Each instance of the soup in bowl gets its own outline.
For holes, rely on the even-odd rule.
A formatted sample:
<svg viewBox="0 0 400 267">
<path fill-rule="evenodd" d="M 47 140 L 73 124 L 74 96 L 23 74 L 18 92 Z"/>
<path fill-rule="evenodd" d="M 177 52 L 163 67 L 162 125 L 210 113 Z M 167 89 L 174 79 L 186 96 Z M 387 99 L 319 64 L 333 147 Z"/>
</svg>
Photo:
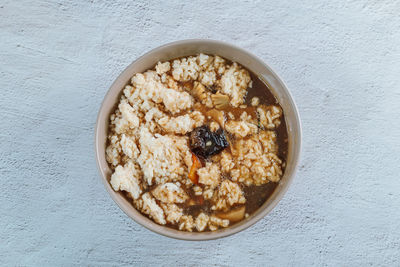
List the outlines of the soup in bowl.
<svg viewBox="0 0 400 267">
<path fill-rule="evenodd" d="M 285 85 L 273 71 L 259 60 L 241 49 L 220 42 L 207 40 L 188 40 L 165 45 L 150 52 L 131 64 L 120 76 L 112 86 L 101 107 L 96 128 L 96 151 L 97 161 L 106 188 L 118 205 L 133 219 L 151 230 L 171 237 L 193 240 L 212 239 L 232 234 L 248 227 L 270 211 L 283 195 L 296 170 L 300 149 L 300 122 L 295 105 Z"/>
</svg>

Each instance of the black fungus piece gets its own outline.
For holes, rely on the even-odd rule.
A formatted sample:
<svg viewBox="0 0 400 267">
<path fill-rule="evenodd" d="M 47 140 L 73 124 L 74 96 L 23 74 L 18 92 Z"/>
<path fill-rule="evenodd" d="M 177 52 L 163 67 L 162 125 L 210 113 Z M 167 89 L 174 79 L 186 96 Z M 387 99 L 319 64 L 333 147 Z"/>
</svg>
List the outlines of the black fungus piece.
<svg viewBox="0 0 400 267">
<path fill-rule="evenodd" d="M 224 148 L 228 147 L 228 143 L 224 133 L 222 129 L 220 129 L 216 132 L 211 131 L 208 126 L 204 125 L 194 129 L 190 134 L 190 147 L 193 153 L 201 157 L 206 158 L 213 155 L 220 153 Z"/>
</svg>

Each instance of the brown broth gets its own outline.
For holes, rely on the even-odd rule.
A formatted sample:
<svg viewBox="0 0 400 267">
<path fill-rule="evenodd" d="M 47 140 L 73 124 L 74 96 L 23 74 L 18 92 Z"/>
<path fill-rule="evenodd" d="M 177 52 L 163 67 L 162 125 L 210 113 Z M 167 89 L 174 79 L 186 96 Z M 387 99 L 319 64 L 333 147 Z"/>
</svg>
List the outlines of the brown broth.
<svg viewBox="0 0 400 267">
<path fill-rule="evenodd" d="M 242 186 L 246 200 L 245 207 L 246 205 L 246 212 L 250 215 L 263 205 L 265 202 L 273 193 L 278 184 L 278 183 L 269 182 L 269 183 L 263 185 L 257 186 L 254 185 L 250 186 Z M 245 103 L 249 105 L 252 98 L 257 96 L 260 100 L 260 104 L 267 105 L 280 105 L 268 87 L 268 85 L 264 82 L 257 76 L 251 72 L 251 76 L 253 83 L 251 88 L 248 88 L 248 92 L 246 96 Z M 285 114 L 282 115 L 281 123 L 276 130 L 277 135 L 278 151 L 278 156 L 282 161 L 284 163 L 286 162 L 288 146 L 287 130 L 286 125 L 285 118 Z M 285 164 L 282 164 L 282 168 L 283 174 L 285 169 Z"/>
<path fill-rule="evenodd" d="M 249 105 L 252 98 L 257 96 L 260 100 L 260 104 L 269 105 L 280 105 L 277 100 L 268 87 L 268 85 L 257 76 L 251 72 L 251 76 L 253 83 L 252 88 L 249 88 L 245 103 Z M 286 161 L 288 146 L 288 137 L 286 125 L 285 114 L 283 113 L 281 121 L 281 124 L 277 127 L 276 131 L 277 135 L 278 151 L 278 156 L 283 162 L 287 162 Z"/>
</svg>

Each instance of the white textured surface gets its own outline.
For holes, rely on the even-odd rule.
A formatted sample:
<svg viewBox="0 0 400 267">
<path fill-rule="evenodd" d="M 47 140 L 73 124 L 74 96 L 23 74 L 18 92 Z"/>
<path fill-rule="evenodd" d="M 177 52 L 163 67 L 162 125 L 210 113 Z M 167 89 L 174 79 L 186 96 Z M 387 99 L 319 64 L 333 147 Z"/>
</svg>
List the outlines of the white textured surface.
<svg viewBox="0 0 400 267">
<path fill-rule="evenodd" d="M 0 5 L 0 105 L 1 109 L 0 144 L 0 265 L 56 266 L 61 265 L 179 265 L 296 266 L 325 265 L 334 266 L 399 265 L 400 251 L 400 121 L 400 1 L 391 1 L 274 1 L 268 4 L 255 0 L 232 5 L 229 1 L 188 1 L 184 4 L 177 0 L 168 1 L 161 6 L 146 0 L 128 4 L 123 1 L 27 1 L 1 0 Z M 207 242 L 185 242 L 159 236 L 134 223 L 113 203 L 100 182 L 93 155 L 93 130 L 98 108 L 110 84 L 131 61 L 147 51 L 164 43 L 186 38 L 210 38 L 231 42 L 256 54 L 273 67 L 288 84 L 298 105 L 302 118 L 304 133 L 301 167 L 295 180 L 285 197 L 271 214 L 248 230 L 228 238 Z"/>
</svg>

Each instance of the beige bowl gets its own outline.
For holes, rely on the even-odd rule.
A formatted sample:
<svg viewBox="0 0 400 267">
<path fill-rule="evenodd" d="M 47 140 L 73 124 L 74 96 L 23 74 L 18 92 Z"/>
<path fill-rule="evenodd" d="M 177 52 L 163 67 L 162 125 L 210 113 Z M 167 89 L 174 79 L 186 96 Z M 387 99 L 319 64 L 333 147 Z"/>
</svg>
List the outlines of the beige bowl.
<svg viewBox="0 0 400 267">
<path fill-rule="evenodd" d="M 123 211 L 136 222 L 157 233 L 174 238 L 188 240 L 209 240 L 228 236 L 243 230 L 254 224 L 270 212 L 281 199 L 288 188 L 295 174 L 299 159 L 301 147 L 301 126 L 298 111 L 290 93 L 284 83 L 272 69 L 255 56 L 237 47 L 219 41 L 209 40 L 183 40 L 164 45 L 153 50 L 140 57 L 126 68 L 111 86 L 100 108 L 95 129 L 95 149 L 97 165 L 101 174 L 101 178 L 108 192 L 112 198 Z M 106 141 L 110 114 L 114 111 L 121 95 L 121 91 L 135 73 L 143 72 L 154 67 L 157 62 L 185 56 L 194 55 L 199 53 L 214 54 L 239 63 L 263 79 L 269 86 L 282 107 L 285 115 L 288 132 L 288 154 L 287 163 L 284 175 L 273 193 L 261 207 L 252 215 L 240 222 L 230 227 L 212 232 L 185 232 L 176 230 L 157 224 L 140 213 L 132 205 L 122 194 L 113 190 L 109 183 L 111 172 L 105 158 Z"/>
</svg>

